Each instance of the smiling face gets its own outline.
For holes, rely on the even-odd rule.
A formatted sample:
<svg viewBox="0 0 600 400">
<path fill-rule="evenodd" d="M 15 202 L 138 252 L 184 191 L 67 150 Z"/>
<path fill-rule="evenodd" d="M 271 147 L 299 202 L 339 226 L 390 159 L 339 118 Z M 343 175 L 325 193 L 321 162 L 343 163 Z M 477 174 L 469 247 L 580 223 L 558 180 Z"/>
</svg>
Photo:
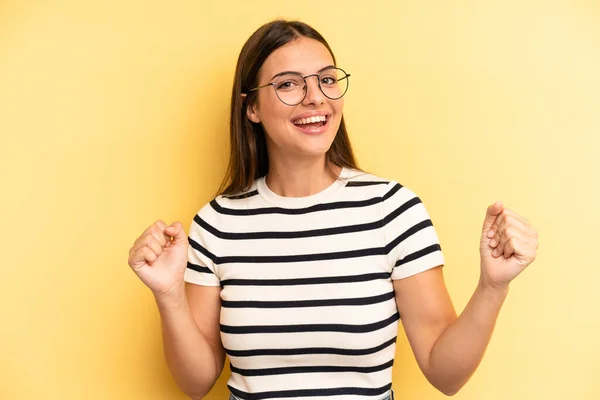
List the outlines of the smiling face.
<svg viewBox="0 0 600 400">
<path fill-rule="evenodd" d="M 259 90 L 256 102 L 247 108 L 247 116 L 252 122 L 261 123 L 265 131 L 269 158 L 279 160 L 305 158 L 324 158 L 336 135 L 342 118 L 343 98 L 332 100 L 326 97 L 318 87 L 317 76 L 307 77 L 307 95 L 300 104 L 293 106 L 286 105 L 278 98 L 273 87 L 268 86 Z M 270 54 L 260 69 L 258 79 L 258 86 L 274 82 L 277 74 L 287 71 L 295 71 L 303 76 L 316 73 L 325 68 L 334 64 L 332 56 L 324 45 L 313 39 L 301 37 L 300 38 L 276 50 Z"/>
</svg>

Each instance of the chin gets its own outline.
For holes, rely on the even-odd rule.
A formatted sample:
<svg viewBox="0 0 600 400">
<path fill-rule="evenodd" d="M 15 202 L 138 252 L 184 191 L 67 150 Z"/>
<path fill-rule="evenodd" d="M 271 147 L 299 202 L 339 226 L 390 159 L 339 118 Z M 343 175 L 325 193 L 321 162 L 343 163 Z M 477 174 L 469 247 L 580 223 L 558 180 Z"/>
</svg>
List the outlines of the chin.
<svg viewBox="0 0 600 400">
<path fill-rule="evenodd" d="M 332 143 L 328 143 L 328 145 L 321 146 L 308 148 L 304 148 L 302 152 L 304 154 L 310 156 L 324 156 L 328 152 L 330 148 Z"/>
</svg>

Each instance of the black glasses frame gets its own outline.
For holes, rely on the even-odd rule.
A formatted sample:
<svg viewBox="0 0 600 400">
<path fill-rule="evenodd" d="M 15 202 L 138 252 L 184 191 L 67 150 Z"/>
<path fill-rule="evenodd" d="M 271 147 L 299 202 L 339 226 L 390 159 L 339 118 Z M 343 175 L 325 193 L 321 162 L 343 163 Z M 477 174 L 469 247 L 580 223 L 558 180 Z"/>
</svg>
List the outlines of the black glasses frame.
<svg viewBox="0 0 600 400">
<path fill-rule="evenodd" d="M 284 75 L 294 74 L 302 78 L 304 82 L 304 94 L 301 100 L 296 103 L 290 104 L 283 101 L 277 92 L 276 84 L 280 81 L 280 76 L 276 81 L 268 83 L 264 85 L 258 86 L 249 90 L 248 92 L 256 91 L 260 89 L 265 87 L 272 86 L 275 91 L 276 95 L 281 102 L 289 106 L 294 106 L 299 104 L 303 102 L 306 97 L 308 91 L 307 89 L 308 83 L 307 85 L 306 79 L 312 76 L 316 76 L 318 78 L 317 80 L 318 86 L 323 95 L 332 100 L 337 100 L 344 96 L 347 91 L 349 87 L 349 80 L 350 74 L 346 73 L 343 69 L 336 67 L 332 67 L 318 73 L 311 74 L 304 76 L 299 74 L 289 73 Z M 338 82 L 342 80 L 347 79 L 347 84 L 346 88 L 342 94 L 338 97 L 331 97 L 326 94 L 321 86 L 321 81 L 320 76 L 325 73 L 332 70 L 332 69 L 336 69 L 341 71 L 345 75 L 337 80 Z"/>
</svg>

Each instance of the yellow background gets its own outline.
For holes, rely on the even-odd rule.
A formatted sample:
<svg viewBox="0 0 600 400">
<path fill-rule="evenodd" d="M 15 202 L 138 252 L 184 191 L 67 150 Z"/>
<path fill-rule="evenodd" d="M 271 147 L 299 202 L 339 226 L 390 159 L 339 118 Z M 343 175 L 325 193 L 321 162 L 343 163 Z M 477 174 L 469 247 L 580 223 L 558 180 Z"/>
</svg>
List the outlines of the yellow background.
<svg viewBox="0 0 600 400">
<path fill-rule="evenodd" d="M 600 4 L 595 0 L 425 1 L 217 1 L 5 1 L 0 2 L 0 152 L 2 229 L 0 363 L 0 399 L 183 399 L 163 361 L 158 313 L 151 294 L 127 266 L 128 250 L 137 236 L 157 218 L 182 221 L 187 228 L 194 214 L 214 194 L 226 164 L 228 106 L 235 61 L 244 41 L 259 25 L 276 17 L 298 18 L 316 27 L 332 45 L 340 65 L 352 74 L 344 112 L 361 167 L 398 181 L 417 192 L 428 207 L 445 252 L 447 284 L 458 312 L 464 308 L 478 280 L 478 240 L 486 206 L 498 198 L 530 220 L 540 233 L 539 258 L 512 285 L 483 363 L 456 399 L 600 399 L 599 293 L 600 271 L 598 263 L 600 140 Z M 430 386 L 418 369 L 404 335 L 400 331 L 393 383 L 399 399 L 440 399 L 445 397 Z M 208 399 L 225 399 L 226 370 Z"/>
</svg>

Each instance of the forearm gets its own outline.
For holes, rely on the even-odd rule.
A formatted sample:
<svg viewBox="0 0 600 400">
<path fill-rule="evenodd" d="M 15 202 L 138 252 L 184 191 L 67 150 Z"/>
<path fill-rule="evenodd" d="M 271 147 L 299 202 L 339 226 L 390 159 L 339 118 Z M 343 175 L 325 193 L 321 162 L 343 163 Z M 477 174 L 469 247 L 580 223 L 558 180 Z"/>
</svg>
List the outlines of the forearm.
<svg viewBox="0 0 600 400">
<path fill-rule="evenodd" d="M 168 367 L 177 383 L 183 392 L 194 399 L 201 399 L 209 392 L 221 372 L 218 367 L 216 358 L 209 343 L 198 328 L 191 312 L 184 292 L 168 297 L 155 297 L 161 318 L 164 353 Z"/>
<path fill-rule="evenodd" d="M 455 394 L 469 379 L 480 363 L 491 337 L 499 312 L 508 292 L 508 288 L 493 288 L 480 282 L 466 307 L 460 316 L 444 330 L 436 342 L 431 352 L 429 362 L 428 378 L 433 385 L 447 395 Z"/>
</svg>

